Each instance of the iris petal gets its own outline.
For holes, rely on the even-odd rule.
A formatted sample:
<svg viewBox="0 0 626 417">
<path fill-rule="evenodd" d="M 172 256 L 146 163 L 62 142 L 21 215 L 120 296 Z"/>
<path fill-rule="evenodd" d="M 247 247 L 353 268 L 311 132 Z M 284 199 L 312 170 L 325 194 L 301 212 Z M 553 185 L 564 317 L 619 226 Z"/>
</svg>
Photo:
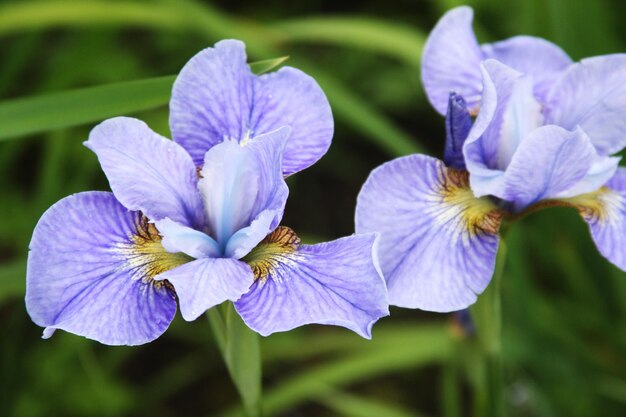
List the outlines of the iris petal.
<svg viewBox="0 0 626 417">
<path fill-rule="evenodd" d="M 152 220 L 159 220 L 167 217 L 181 224 L 195 228 L 201 228 L 204 222 L 204 213 L 201 200 L 197 190 L 197 176 L 194 164 L 184 149 L 177 144 L 155 133 L 143 122 L 136 119 L 118 117 L 103 122 L 93 129 L 85 145 L 96 153 L 116 197 L 127 209 L 141 211 Z"/>
<path fill-rule="evenodd" d="M 330 145 L 333 133 L 333 120 L 330 106 L 323 92 L 315 80 L 297 69 L 286 67 L 274 73 L 255 76 L 246 63 L 245 45 L 236 40 L 226 40 L 202 51 L 192 58 L 183 68 L 174 85 L 170 105 L 170 125 L 174 139 L 190 153 L 197 165 L 202 165 L 205 153 L 212 147 L 226 139 L 243 140 L 268 133 L 286 125 L 290 126 L 292 130 L 284 157 L 283 171 L 286 176 L 310 166 L 323 156 Z"/>
<path fill-rule="evenodd" d="M 514 202 L 516 210 L 520 210 L 540 200 L 556 196 L 560 193 L 569 189 L 584 179 L 591 166 L 595 155 L 595 151 L 587 135 L 580 129 L 570 132 L 557 126 L 549 125 L 535 130 L 524 141 L 515 155 L 505 175 L 505 190 L 503 198 L 508 201 Z"/>
<path fill-rule="evenodd" d="M 558 46 L 544 39 L 530 36 L 516 36 L 508 39 L 490 44 L 481 45 L 485 59 L 492 58 L 532 78 L 534 94 L 541 102 L 545 102 L 547 93 L 553 84 L 572 62 L 571 58 Z"/>
<path fill-rule="evenodd" d="M 256 279 L 250 291 L 235 303 L 236 309 L 249 327 L 265 336 L 311 323 L 343 326 L 354 331 L 363 337 L 370 338 L 372 325 L 381 317 L 388 315 L 388 307 L 386 289 L 378 267 L 374 251 L 376 238 L 374 234 L 352 236 L 321 244 L 300 246 L 299 240 L 289 228 L 279 227 L 245 258 L 254 270 Z"/>
<path fill-rule="evenodd" d="M 186 256 L 169 254 L 164 250 L 154 227 L 138 212 L 130 212 L 121 205 L 110 192 L 86 192 L 67 197 L 54 205 L 43 215 L 34 232 L 30 247 L 27 274 L 26 307 L 34 323 L 46 327 L 45 336 L 49 336 L 54 329 L 60 329 L 111 345 L 136 345 L 146 343 L 156 338 L 164 332 L 175 315 L 176 307 L 175 296 L 168 283 L 154 281 L 154 277 L 164 271 L 180 265 L 190 260 Z"/>
<path fill-rule="evenodd" d="M 431 32 L 425 45 L 422 57 L 422 81 L 429 100 L 433 106 L 440 114 L 445 115 L 447 110 L 449 94 L 453 92 L 459 94 L 466 100 L 468 108 L 472 111 L 477 111 L 480 100 L 481 87 L 480 62 L 484 58 L 472 29 L 473 9 L 463 6 L 454 9 L 446 13 Z"/>
<path fill-rule="evenodd" d="M 626 168 L 619 168 L 614 176 L 605 186 L 594 192 L 563 200 L 568 204 L 577 208 L 583 218 L 588 224 L 593 239 L 601 254 L 622 270 L 626 271 Z"/>
<path fill-rule="evenodd" d="M 210 230 L 223 251 L 229 256 L 235 254 L 239 257 L 244 255 L 238 247 L 252 248 L 277 226 L 281 219 L 288 194 L 288 189 L 283 177 L 281 167 L 282 157 L 290 129 L 286 127 L 241 144 L 229 140 L 216 145 L 207 152 L 199 183 L 199 188 L 204 200 Z M 243 229 L 247 231 L 238 234 L 236 239 L 230 242 L 231 238 Z M 253 226 L 256 228 L 253 234 L 248 228 Z M 261 226 L 266 230 L 258 230 Z"/>
<path fill-rule="evenodd" d="M 254 280 L 254 276 L 249 266 L 242 262 L 233 259 L 217 258 L 205 258 L 196 260 L 164 273 L 158 276 L 156 280 L 168 280 L 174 287 L 178 296 L 181 313 L 184 319 L 188 321 L 194 320 L 210 308 L 227 300 L 236 301 L 249 289 Z"/>
<path fill-rule="evenodd" d="M 584 59 L 579 63 L 572 65 L 549 93 L 547 112 L 547 121 L 569 129 L 579 126 L 589 135 L 593 144 L 601 155 L 609 155 L 619 151 L 626 146 L 626 120 L 624 116 L 626 109 L 626 54 L 615 54 Z"/>
<path fill-rule="evenodd" d="M 472 304 L 489 283 L 493 272 L 499 240 L 498 231 L 502 214 L 487 198 L 474 198 L 469 185 L 467 172 L 448 168 L 440 161 L 424 155 L 412 155 L 387 162 L 373 171 L 359 194 L 356 213 L 356 229 L 358 233 L 376 231 L 380 233 L 379 258 L 389 291 L 390 304 L 399 306 L 441 312 L 460 310 Z"/>
</svg>

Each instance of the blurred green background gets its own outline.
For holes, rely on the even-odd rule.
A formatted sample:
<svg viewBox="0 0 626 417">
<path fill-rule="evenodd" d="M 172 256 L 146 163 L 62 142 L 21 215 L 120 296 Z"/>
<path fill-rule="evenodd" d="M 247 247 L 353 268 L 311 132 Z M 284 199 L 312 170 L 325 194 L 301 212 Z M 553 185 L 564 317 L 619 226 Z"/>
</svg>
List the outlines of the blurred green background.
<svg viewBox="0 0 626 417">
<path fill-rule="evenodd" d="M 330 98 L 337 125 L 332 149 L 317 165 L 289 179 L 291 192 L 284 222 L 310 241 L 321 241 L 352 233 L 355 198 L 370 170 L 388 159 L 417 151 L 440 156 L 444 139 L 443 119 L 429 107 L 419 81 L 420 56 L 425 36 L 445 10 L 461 3 L 454 0 L 431 1 L 403 0 L 340 2 L 331 0 L 293 1 L 212 1 L 187 0 L 125 1 L 13 1 L 0 1 L 0 102 L 90 86 L 105 86 L 58 102 L 58 98 L 0 106 L 0 234 L 0 416 L 240 416 L 239 401 L 212 338 L 206 318 L 187 324 L 178 316 L 168 332 L 152 344 L 133 348 L 107 347 L 60 331 L 48 341 L 40 339 L 41 329 L 32 323 L 24 309 L 25 263 L 30 235 L 39 217 L 52 203 L 74 192 L 109 189 L 95 156 L 81 145 L 91 127 L 100 119 L 126 113 L 146 120 L 152 128 L 168 136 L 168 80 L 119 86 L 115 83 L 176 74 L 193 54 L 225 37 L 246 40 L 251 61 L 290 55 L 288 63 L 316 77 Z M 599 256 L 584 225 L 573 210 L 555 209 L 536 214 L 512 226 L 507 238 L 508 255 L 503 282 L 504 364 L 509 416 L 626 416 L 626 275 Z M 263 406 L 267 416 L 456 417 L 472 415 L 476 394 L 480 391 L 475 340 L 457 325 L 453 316 L 392 308 L 392 317 L 379 321 L 371 343 L 342 328 L 311 326 L 262 339 L 264 375 Z M 623 21 L 626 3 L 616 0 L 474 0 L 477 33 L 483 43 L 523 33 L 546 37 L 562 46 L 574 58 L 623 51 L 626 43 Z"/>
</svg>

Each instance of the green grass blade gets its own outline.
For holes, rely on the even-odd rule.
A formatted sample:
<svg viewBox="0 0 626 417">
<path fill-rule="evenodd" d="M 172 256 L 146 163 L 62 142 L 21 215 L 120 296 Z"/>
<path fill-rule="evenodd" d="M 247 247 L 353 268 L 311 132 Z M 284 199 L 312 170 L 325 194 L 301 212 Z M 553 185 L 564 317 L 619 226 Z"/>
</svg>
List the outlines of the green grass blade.
<svg viewBox="0 0 626 417">
<path fill-rule="evenodd" d="M 418 417 L 422 415 L 406 411 L 398 406 L 367 398 L 334 390 L 330 390 L 320 396 L 317 401 L 338 413 L 347 417 Z"/>
<path fill-rule="evenodd" d="M 310 17 L 308 18 L 296 19 L 275 23 L 270 26 L 279 32 L 286 42 L 305 42 L 318 44 L 322 42 L 348 47 L 361 49 L 371 52 L 387 55 L 401 60 L 411 65 L 420 66 L 422 49 L 425 41 L 425 35 L 414 28 L 394 22 L 393 23 L 371 18 L 337 17 Z"/>
</svg>

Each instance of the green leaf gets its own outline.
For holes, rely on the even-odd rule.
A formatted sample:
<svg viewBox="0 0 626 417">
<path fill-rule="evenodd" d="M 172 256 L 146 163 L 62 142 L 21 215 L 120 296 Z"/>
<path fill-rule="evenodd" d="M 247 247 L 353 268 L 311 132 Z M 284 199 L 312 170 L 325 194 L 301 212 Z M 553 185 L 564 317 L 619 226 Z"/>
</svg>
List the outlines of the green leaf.
<svg viewBox="0 0 626 417">
<path fill-rule="evenodd" d="M 389 404 L 376 400 L 329 389 L 329 390 L 319 397 L 317 401 L 331 409 L 347 417 L 417 417 L 422 414 L 413 413 L 400 408 L 396 405 Z"/>
<path fill-rule="evenodd" d="M 263 60 L 251 63 L 249 65 L 252 71 L 257 75 L 265 73 L 275 69 L 279 67 L 289 59 L 289 56 L 278 57 L 278 58 Z"/>
<path fill-rule="evenodd" d="M 419 66 L 425 38 L 423 33 L 409 26 L 396 22 L 388 22 L 380 19 L 347 17 L 308 17 L 279 22 L 271 25 L 288 42 L 308 42 L 317 44 L 324 42 L 342 46 L 361 49 L 393 57 L 415 66 Z"/>
<path fill-rule="evenodd" d="M 176 76 L 165 76 L 135 81 L 124 82 L 67 91 L 29 98 L 21 98 L 0 102 L 0 140 L 32 134 L 99 121 L 112 117 L 144 111 L 160 107 L 169 102 L 172 86 Z M 277 68 L 289 58 L 287 56 L 250 63 L 251 69 L 258 74 Z"/>
<path fill-rule="evenodd" d="M 0 303 L 4 301 L 5 299 L 15 297 L 21 297 L 25 294 L 26 278 L 26 259 L 19 259 L 7 264 L 0 265 Z"/>
<path fill-rule="evenodd" d="M 294 376 L 283 379 L 263 396 L 263 410 L 265 415 L 277 415 L 308 400 L 315 400 L 331 387 L 338 387 L 395 372 L 407 372 L 427 364 L 439 363 L 450 358 L 453 351 L 453 340 L 447 328 L 443 326 L 412 326 L 403 326 L 402 334 L 394 332 L 393 340 L 382 336 L 381 328 L 372 341 L 365 342 L 360 339 L 360 349 L 352 351 L 345 357 L 328 361 Z M 236 417 L 242 413 L 238 410 L 229 410 L 220 416 Z M 321 343 L 318 339 L 314 343 Z"/>
<path fill-rule="evenodd" d="M 218 346 L 232 380 L 241 396 L 245 411 L 248 417 L 260 417 L 261 377 L 261 358 L 258 334 L 248 328 L 236 312 L 232 303 L 228 302 L 222 306 L 214 307 L 207 312 L 207 316 L 215 337 Z"/>
</svg>

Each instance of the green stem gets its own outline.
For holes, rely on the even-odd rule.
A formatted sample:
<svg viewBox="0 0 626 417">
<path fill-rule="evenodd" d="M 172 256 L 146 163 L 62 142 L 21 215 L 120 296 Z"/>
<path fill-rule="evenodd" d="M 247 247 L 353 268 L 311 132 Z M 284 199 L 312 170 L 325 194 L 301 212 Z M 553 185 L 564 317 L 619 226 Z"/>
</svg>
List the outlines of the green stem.
<svg viewBox="0 0 626 417">
<path fill-rule="evenodd" d="M 221 353 L 231 378 L 241 397 L 247 417 L 259 417 L 261 413 L 261 376 L 262 370 L 259 338 L 257 333 L 248 328 L 236 312 L 231 302 L 209 309 L 206 314 L 218 347 Z"/>
<path fill-rule="evenodd" d="M 504 408 L 504 395 L 501 356 L 501 284 L 506 254 L 506 245 L 501 241 L 496 260 L 494 275 L 490 284 L 484 293 L 479 297 L 478 302 L 470 309 L 477 329 L 481 361 L 481 378 L 480 389 L 476 396 L 475 415 L 482 417 L 501 417 L 505 415 Z"/>
</svg>

